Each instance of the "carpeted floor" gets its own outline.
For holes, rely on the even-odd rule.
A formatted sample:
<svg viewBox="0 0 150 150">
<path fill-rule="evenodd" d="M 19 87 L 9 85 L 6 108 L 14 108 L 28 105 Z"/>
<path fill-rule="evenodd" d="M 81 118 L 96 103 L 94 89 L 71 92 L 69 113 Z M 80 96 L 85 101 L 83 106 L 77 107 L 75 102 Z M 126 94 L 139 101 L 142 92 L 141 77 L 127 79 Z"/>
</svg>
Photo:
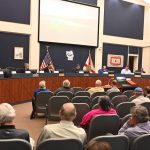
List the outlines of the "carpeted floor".
<svg viewBox="0 0 150 150">
<path fill-rule="evenodd" d="M 32 106 L 31 102 L 27 102 L 29 103 L 18 104 L 13 106 L 16 111 L 16 117 L 14 121 L 15 123 L 16 128 L 25 129 L 29 132 L 31 138 L 32 137 L 35 141 L 36 142 L 39 135 L 41 131 L 41 130 L 45 124 L 45 117 L 40 117 L 30 120 L 30 116 L 32 108 Z M 52 123 L 57 123 L 55 122 L 49 122 Z"/>
</svg>

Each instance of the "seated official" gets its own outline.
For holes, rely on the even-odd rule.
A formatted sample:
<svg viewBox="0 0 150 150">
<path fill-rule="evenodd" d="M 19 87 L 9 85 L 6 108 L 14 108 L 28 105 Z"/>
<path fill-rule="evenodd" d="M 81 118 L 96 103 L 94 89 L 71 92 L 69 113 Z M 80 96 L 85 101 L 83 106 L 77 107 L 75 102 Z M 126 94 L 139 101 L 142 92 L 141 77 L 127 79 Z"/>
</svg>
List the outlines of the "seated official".
<svg viewBox="0 0 150 150">
<path fill-rule="evenodd" d="M 112 92 L 120 92 L 120 91 L 117 86 L 117 81 L 115 80 L 114 79 L 111 83 L 111 87 L 112 85 L 111 89 L 108 89 L 106 93 L 107 95 Z"/>
<path fill-rule="evenodd" d="M 124 69 L 121 70 L 121 74 L 132 74 L 130 69 L 129 68 L 128 64 Z"/>
<path fill-rule="evenodd" d="M 24 63 L 24 74 L 25 72 L 25 71 L 29 71 L 29 64 L 28 63 Z"/>
<path fill-rule="evenodd" d="M 49 124 L 45 126 L 44 127 L 38 139 L 37 144 L 38 145 L 42 142 L 47 139 L 58 138 L 58 139 L 63 138 L 71 138 L 80 140 L 83 143 L 85 143 L 87 137 L 85 132 L 84 129 L 77 127 L 74 125 L 73 120 L 75 119 L 76 115 L 76 110 L 74 105 L 72 104 L 74 103 L 65 103 L 61 108 L 59 112 L 59 113 L 61 120 L 59 123 L 55 124 Z"/>
<path fill-rule="evenodd" d="M 36 96 L 39 92 L 43 91 L 41 92 L 50 92 L 50 90 L 48 89 L 46 89 L 46 83 L 43 79 L 43 81 L 40 81 L 39 84 L 39 89 L 35 90 L 34 93 L 32 100 L 32 106 L 33 110 L 31 114 L 30 119 L 36 118 L 35 117 L 35 104 Z"/>
<path fill-rule="evenodd" d="M 119 131 L 118 134 L 121 135 L 126 135 L 129 139 L 131 142 L 136 138 L 142 136 L 140 135 L 149 134 L 150 132 L 150 124 L 148 112 L 147 108 L 144 107 L 140 105 L 136 106 L 135 105 L 132 109 L 131 107 L 131 113 L 132 115 L 128 120 L 122 127 Z"/>
<path fill-rule="evenodd" d="M 80 64 L 77 64 L 75 68 L 73 68 L 73 72 L 75 73 L 79 73 L 79 72 L 81 69 Z"/>
<path fill-rule="evenodd" d="M 103 66 L 102 68 L 98 70 L 98 74 L 102 75 L 103 74 L 106 72 L 108 72 L 108 68 L 107 70 L 106 66 Z"/>
<path fill-rule="evenodd" d="M 63 81 L 63 86 L 59 88 L 55 91 L 55 95 L 61 91 L 69 91 L 73 93 L 74 93 L 73 89 L 71 89 L 70 85 L 70 81 L 67 79 Z"/>
<path fill-rule="evenodd" d="M 144 97 L 144 92 L 142 88 L 138 87 L 134 89 L 134 93 L 136 98 L 131 101 L 134 103 L 136 104 L 134 105 L 139 105 L 145 102 L 150 102 L 150 99 L 146 97 Z"/>
<path fill-rule="evenodd" d="M 111 147 L 109 143 L 102 141 L 100 141 L 92 140 L 88 142 L 86 146 L 85 150 L 111 150 Z"/>
<path fill-rule="evenodd" d="M 88 91 L 90 94 L 91 95 L 96 92 L 104 92 L 104 87 L 103 89 L 101 80 L 96 80 L 95 85 L 95 87 L 90 88 Z"/>
<path fill-rule="evenodd" d="M 54 71 L 55 70 L 53 65 L 52 64 L 48 64 L 46 68 L 44 68 L 44 72 L 47 73 L 53 73 Z"/>
<path fill-rule="evenodd" d="M 99 100 L 100 100 L 99 103 L 99 107 L 98 109 L 94 109 L 90 111 L 86 114 L 84 115 L 80 124 L 80 126 L 87 129 L 89 126 L 91 120 L 96 116 L 102 114 L 117 114 L 116 110 L 111 107 L 111 105 L 110 98 L 107 96 L 101 96 Z"/>
<path fill-rule="evenodd" d="M 22 129 L 16 129 L 16 128 L 13 121 L 14 121 L 14 119 L 16 115 L 14 108 L 9 104 L 7 103 L 1 103 L 0 106 L 0 139 L 22 139 L 27 141 L 30 142 L 30 139 L 29 134 L 26 130 Z"/>
</svg>

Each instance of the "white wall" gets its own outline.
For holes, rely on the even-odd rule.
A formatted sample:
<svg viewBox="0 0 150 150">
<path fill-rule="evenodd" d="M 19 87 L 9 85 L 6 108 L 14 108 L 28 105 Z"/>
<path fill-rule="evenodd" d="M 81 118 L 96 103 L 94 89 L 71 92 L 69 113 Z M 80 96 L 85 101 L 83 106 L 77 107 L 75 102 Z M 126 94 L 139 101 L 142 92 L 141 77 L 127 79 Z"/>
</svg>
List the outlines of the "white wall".
<svg viewBox="0 0 150 150">
<path fill-rule="evenodd" d="M 100 30 L 99 45 L 102 45 L 102 43 L 108 43 L 115 44 L 128 45 L 132 46 L 143 47 L 150 46 L 150 29 L 149 31 L 150 23 L 150 5 L 145 4 L 143 1 L 144 0 L 124 0 L 126 1 L 139 4 L 145 6 L 145 12 L 144 29 L 144 39 L 142 40 L 133 39 L 129 38 L 125 38 L 112 36 L 103 35 L 103 29 L 104 11 L 104 1 L 106 0 L 98 0 L 98 5 L 100 8 Z M 148 64 L 148 60 L 147 62 L 146 57 L 149 57 L 150 59 L 150 47 L 146 47 L 148 48 L 143 48 L 143 60 L 142 64 L 146 71 L 146 72 L 150 73 L 150 61 Z M 103 50 L 101 49 L 100 51 L 96 50 L 96 70 L 98 70 L 98 68 L 101 68 L 102 62 L 101 55 Z M 100 59 L 99 57 L 100 55 Z"/>
<path fill-rule="evenodd" d="M 150 55 L 150 29 L 149 31 L 150 23 L 150 5 L 147 5 L 145 8 L 145 15 L 144 34 L 144 40 L 136 40 L 132 39 L 109 36 L 103 35 L 103 30 L 104 10 L 104 0 L 98 0 L 98 6 L 100 6 L 100 19 L 99 42 L 99 49 L 98 47 L 95 51 L 95 64 L 96 72 L 100 67 L 101 69 L 102 61 L 102 50 L 103 52 L 102 44 L 103 42 L 108 43 L 116 44 L 129 45 L 142 47 L 146 47 L 147 48 L 143 48 L 143 66 L 150 74 L 150 59 L 149 61 Z M 29 54 L 29 61 L 30 67 L 34 69 L 39 67 L 39 52 L 38 33 L 38 6 L 39 1 L 37 0 L 31 0 L 31 23 L 30 25 L 26 25 L 14 23 L 12 23 L 0 21 L 0 31 L 16 33 L 27 34 L 31 35 L 30 36 L 30 44 L 29 49 L 30 47 Z M 134 2 L 135 2 L 139 4 L 145 5 L 145 3 L 143 3 L 143 0 L 129 0 L 127 1 Z"/>
</svg>

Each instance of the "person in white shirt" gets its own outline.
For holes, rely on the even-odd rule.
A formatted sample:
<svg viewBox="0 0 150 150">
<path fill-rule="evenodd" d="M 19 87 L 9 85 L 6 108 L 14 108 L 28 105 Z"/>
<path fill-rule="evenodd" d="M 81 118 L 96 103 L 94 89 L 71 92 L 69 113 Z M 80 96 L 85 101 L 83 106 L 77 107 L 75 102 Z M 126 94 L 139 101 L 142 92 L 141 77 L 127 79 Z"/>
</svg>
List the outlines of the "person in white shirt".
<svg viewBox="0 0 150 150">
<path fill-rule="evenodd" d="M 150 99 L 146 97 L 144 97 L 144 93 L 142 88 L 138 87 L 137 88 L 136 87 L 134 91 L 135 95 L 136 98 L 131 101 L 134 103 L 136 104 L 134 105 L 139 105 L 145 102 L 150 102 Z"/>
<path fill-rule="evenodd" d="M 54 124 L 49 124 L 45 126 L 44 127 L 38 139 L 37 144 L 38 145 L 42 142 L 47 139 L 58 138 L 58 139 L 63 138 L 72 138 L 80 140 L 83 143 L 87 142 L 86 141 L 86 133 L 84 129 L 79 127 L 76 127 L 73 122 L 76 116 L 76 110 L 74 105 L 72 104 L 74 103 L 65 103 L 61 108 L 59 112 L 59 113 L 61 119 L 60 123 Z"/>
<path fill-rule="evenodd" d="M 124 69 L 121 70 L 121 74 L 132 74 L 130 69 L 129 68 L 128 64 Z"/>
<path fill-rule="evenodd" d="M 103 89 L 101 80 L 96 80 L 95 85 L 95 87 L 90 88 L 88 91 L 90 94 L 91 95 L 96 92 L 104 92 L 104 87 Z"/>
</svg>

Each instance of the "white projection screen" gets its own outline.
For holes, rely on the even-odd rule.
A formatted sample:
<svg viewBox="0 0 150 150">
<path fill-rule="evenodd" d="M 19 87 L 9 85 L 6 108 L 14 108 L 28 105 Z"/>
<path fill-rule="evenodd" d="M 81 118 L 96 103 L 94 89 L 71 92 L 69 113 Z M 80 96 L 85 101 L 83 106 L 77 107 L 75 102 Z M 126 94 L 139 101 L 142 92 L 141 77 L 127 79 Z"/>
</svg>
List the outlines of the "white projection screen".
<svg viewBox="0 0 150 150">
<path fill-rule="evenodd" d="M 99 7 L 91 6 L 83 4 L 68 1 L 60 0 L 40 0 L 39 23 L 39 41 L 42 42 L 47 42 L 62 43 L 80 45 L 92 46 L 96 47 L 98 46 L 99 18 Z"/>
</svg>

